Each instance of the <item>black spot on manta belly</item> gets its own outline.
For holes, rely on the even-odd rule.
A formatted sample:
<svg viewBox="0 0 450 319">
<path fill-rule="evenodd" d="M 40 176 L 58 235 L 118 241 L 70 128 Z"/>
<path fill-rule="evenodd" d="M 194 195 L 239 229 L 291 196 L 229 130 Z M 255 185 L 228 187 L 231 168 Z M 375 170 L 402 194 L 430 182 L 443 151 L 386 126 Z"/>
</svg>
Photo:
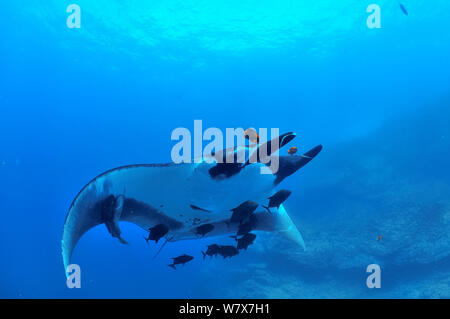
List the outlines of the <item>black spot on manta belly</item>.
<svg viewBox="0 0 450 319">
<path fill-rule="evenodd" d="M 239 173 L 244 166 L 242 163 L 219 163 L 213 167 L 209 169 L 209 173 L 212 178 L 215 179 L 221 179 L 228 178 L 235 175 Z"/>
</svg>

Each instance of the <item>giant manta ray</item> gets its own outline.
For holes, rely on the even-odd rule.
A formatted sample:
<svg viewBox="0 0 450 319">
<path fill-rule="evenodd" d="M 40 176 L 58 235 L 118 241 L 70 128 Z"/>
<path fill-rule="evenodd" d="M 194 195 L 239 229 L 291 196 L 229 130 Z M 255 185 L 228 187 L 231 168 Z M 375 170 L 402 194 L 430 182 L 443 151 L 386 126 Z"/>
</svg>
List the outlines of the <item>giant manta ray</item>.
<svg viewBox="0 0 450 319">
<path fill-rule="evenodd" d="M 203 160 L 192 163 L 144 164 L 124 166 L 110 170 L 96 177 L 81 190 L 72 202 L 65 221 L 62 242 L 62 251 L 64 266 L 67 270 L 75 246 L 84 233 L 97 225 L 105 224 L 109 233 L 124 243 L 119 226 L 120 221 L 132 222 L 145 230 L 159 224 L 165 224 L 169 230 L 165 237 L 166 241 L 170 242 L 179 240 L 201 238 L 193 231 L 196 227 L 207 223 L 215 226 L 205 237 L 235 234 L 240 224 L 229 222 L 232 209 L 249 200 L 265 205 L 269 196 L 273 195 L 275 187 L 287 177 L 295 172 L 314 158 L 321 150 L 323 146 L 319 145 L 302 155 L 278 156 L 279 164 L 278 170 L 261 175 L 261 169 L 269 167 L 260 160 L 253 163 L 222 163 L 212 160 Z M 253 229 L 257 231 L 265 231 L 280 232 L 295 241 L 304 248 L 303 238 L 282 205 L 277 209 L 273 210 L 271 214 L 261 208 L 254 213 L 256 222 Z M 295 137 L 295 133 L 286 133 L 277 138 L 275 150 L 285 145 Z M 267 156 L 276 156 L 269 146 Z M 265 143 L 272 146 L 275 140 Z M 251 148 L 245 145 L 246 152 Z M 255 147 L 256 153 L 260 147 Z M 218 154 L 213 154 L 216 160 Z M 238 148 L 231 150 L 235 153 Z"/>
</svg>

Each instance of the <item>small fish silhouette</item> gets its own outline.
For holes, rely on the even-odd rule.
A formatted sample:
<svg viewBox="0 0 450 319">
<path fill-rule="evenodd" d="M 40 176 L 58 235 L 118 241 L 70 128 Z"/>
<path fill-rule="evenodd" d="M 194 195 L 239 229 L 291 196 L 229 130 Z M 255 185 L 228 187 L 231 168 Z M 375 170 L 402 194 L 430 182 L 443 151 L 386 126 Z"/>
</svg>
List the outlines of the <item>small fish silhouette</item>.
<svg viewBox="0 0 450 319">
<path fill-rule="evenodd" d="M 298 150 L 297 147 L 294 146 L 292 147 L 287 151 L 289 155 L 295 155 L 293 154 L 297 153 Z"/>
<path fill-rule="evenodd" d="M 405 15 L 408 15 L 408 12 L 405 7 L 402 3 L 399 3 L 400 7 L 402 11 Z"/>
</svg>

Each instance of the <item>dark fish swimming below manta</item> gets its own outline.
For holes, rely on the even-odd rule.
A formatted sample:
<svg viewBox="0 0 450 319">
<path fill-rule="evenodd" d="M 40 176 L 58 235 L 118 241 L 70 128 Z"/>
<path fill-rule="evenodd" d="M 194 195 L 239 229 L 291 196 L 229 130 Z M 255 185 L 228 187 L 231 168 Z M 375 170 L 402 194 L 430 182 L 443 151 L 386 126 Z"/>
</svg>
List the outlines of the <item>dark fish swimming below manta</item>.
<svg viewBox="0 0 450 319">
<path fill-rule="evenodd" d="M 237 238 L 237 236 L 233 236 L 237 242 L 237 248 L 238 250 L 242 249 L 246 250 L 248 247 L 248 246 L 252 245 L 256 237 L 256 235 L 252 233 L 248 233 L 246 234 L 240 238 Z"/>
<path fill-rule="evenodd" d="M 210 256 L 212 258 L 213 256 L 216 257 L 220 250 L 220 246 L 216 244 L 211 244 L 213 245 L 208 245 L 207 248 L 206 252 L 204 252 L 202 251 L 203 258 L 204 260 L 207 255 Z"/>
<path fill-rule="evenodd" d="M 226 246 L 219 246 L 219 253 L 224 259 L 228 257 L 229 258 L 230 258 L 238 254 L 239 254 L 239 252 L 237 248 L 233 246 L 229 245 L 224 245 Z"/>
<path fill-rule="evenodd" d="M 194 259 L 194 257 L 186 254 L 183 254 L 183 255 L 173 258 L 173 263 L 168 265 L 174 269 L 176 269 L 176 267 L 175 266 L 179 264 L 185 265 L 188 262 Z"/>
<path fill-rule="evenodd" d="M 257 222 L 257 218 L 253 213 L 248 219 L 248 220 L 240 224 L 237 231 L 236 236 L 240 236 L 250 232 L 252 230 L 256 227 L 258 220 Z"/>
<path fill-rule="evenodd" d="M 283 202 L 287 200 L 287 198 L 291 195 L 291 191 L 282 189 L 284 190 L 282 190 L 279 191 L 267 199 L 269 199 L 269 202 L 267 206 L 263 206 L 264 208 L 268 210 L 269 213 L 271 213 L 270 208 L 276 207 L 278 209 Z"/>
<path fill-rule="evenodd" d="M 159 240 L 160 239 L 168 233 L 169 229 L 166 225 L 162 224 L 159 224 L 155 226 L 150 228 L 149 229 L 149 234 L 148 238 L 146 238 L 144 237 L 148 244 L 149 239 L 150 240 L 154 240 L 157 244 Z"/>
<path fill-rule="evenodd" d="M 247 221 L 247 222 L 240 224 L 237 232 L 236 236 L 240 236 L 250 232 L 252 229 L 252 225 L 251 221 Z M 233 235 L 232 237 L 234 237 Z"/>
<path fill-rule="evenodd" d="M 232 213 L 232 215 L 230 219 L 230 223 L 240 223 L 242 222 L 251 216 L 251 214 L 255 211 L 258 206 L 258 203 L 254 202 L 255 201 L 248 200 L 239 205 L 238 207 L 231 209 Z"/>
</svg>

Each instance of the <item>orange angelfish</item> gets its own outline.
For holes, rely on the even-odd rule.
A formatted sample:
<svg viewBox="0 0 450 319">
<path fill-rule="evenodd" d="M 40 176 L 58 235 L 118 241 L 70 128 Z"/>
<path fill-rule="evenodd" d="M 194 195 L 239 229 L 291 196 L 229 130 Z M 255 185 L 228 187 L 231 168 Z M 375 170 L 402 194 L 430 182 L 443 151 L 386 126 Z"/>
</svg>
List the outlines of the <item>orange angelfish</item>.
<svg viewBox="0 0 450 319">
<path fill-rule="evenodd" d="M 254 143 L 259 143 L 259 136 L 255 129 L 251 129 L 253 128 L 249 128 L 245 130 L 244 133 L 245 138 Z"/>
</svg>

